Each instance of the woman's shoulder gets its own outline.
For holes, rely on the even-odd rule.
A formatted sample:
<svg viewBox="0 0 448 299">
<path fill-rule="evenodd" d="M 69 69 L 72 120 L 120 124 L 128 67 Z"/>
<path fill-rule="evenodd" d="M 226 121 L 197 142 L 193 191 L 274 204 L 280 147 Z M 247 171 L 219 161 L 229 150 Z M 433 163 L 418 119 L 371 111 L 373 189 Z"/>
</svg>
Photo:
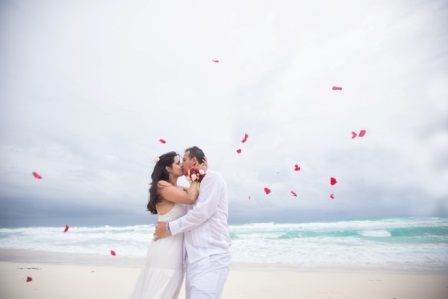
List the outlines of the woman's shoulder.
<svg viewBox="0 0 448 299">
<path fill-rule="evenodd" d="M 162 180 L 161 180 L 157 183 L 157 187 L 174 187 L 179 189 L 185 191 L 185 187 L 181 186 L 176 186 L 172 184 L 169 182 Z"/>
<path fill-rule="evenodd" d="M 173 186 L 172 184 L 164 180 L 161 180 L 157 182 L 157 186 L 164 187 Z"/>
</svg>

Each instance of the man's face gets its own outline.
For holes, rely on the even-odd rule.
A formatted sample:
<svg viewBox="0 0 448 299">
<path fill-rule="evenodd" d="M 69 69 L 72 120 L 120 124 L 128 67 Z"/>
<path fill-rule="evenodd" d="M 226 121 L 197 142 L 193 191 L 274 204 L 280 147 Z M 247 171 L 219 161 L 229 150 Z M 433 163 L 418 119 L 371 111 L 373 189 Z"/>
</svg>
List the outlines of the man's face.
<svg viewBox="0 0 448 299">
<path fill-rule="evenodd" d="M 182 164 L 183 172 L 187 171 L 189 169 L 195 166 L 196 163 L 195 162 L 196 160 L 194 158 L 192 159 L 191 160 L 189 156 L 190 154 L 189 150 L 184 153 Z"/>
</svg>

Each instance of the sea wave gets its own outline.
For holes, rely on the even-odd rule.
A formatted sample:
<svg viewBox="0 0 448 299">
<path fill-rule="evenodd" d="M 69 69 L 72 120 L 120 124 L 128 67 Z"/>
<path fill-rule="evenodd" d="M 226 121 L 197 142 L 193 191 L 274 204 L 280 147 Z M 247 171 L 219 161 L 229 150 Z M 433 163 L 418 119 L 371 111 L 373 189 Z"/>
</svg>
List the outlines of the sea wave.
<svg viewBox="0 0 448 299">
<path fill-rule="evenodd" d="M 294 223 L 255 223 L 236 225 L 230 225 L 233 260 L 239 262 L 263 262 L 302 265 L 358 265 L 363 266 L 369 264 L 375 265 L 410 264 L 448 266 L 448 218 L 395 218 L 395 219 Z M 67 233 L 63 233 L 64 227 L 44 227 L 0 228 L 0 248 L 14 249 L 43 250 L 53 252 L 107 254 L 113 249 L 120 255 L 127 256 L 144 257 L 154 230 L 154 225 L 127 226 L 71 227 Z"/>
</svg>

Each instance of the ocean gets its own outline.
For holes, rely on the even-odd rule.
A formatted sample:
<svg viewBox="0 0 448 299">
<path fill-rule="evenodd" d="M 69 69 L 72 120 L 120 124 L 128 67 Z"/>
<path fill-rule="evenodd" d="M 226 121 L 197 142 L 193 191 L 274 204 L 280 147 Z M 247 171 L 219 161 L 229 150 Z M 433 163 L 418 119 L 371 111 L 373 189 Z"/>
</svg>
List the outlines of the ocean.
<svg viewBox="0 0 448 299">
<path fill-rule="evenodd" d="M 334 267 L 341 268 L 379 268 L 408 270 L 421 269 L 446 271 L 448 267 L 448 218 L 427 217 L 425 218 L 397 218 L 374 220 L 340 221 L 289 223 L 256 223 L 236 225 L 230 225 L 233 262 L 275 264 L 305 269 Z M 112 248 L 119 256 L 144 257 L 154 230 L 154 225 L 126 226 L 70 227 L 69 232 L 63 233 L 64 227 L 42 227 L 0 228 L 0 249 L 13 249 L 36 250 L 53 252 L 109 255 Z"/>
</svg>

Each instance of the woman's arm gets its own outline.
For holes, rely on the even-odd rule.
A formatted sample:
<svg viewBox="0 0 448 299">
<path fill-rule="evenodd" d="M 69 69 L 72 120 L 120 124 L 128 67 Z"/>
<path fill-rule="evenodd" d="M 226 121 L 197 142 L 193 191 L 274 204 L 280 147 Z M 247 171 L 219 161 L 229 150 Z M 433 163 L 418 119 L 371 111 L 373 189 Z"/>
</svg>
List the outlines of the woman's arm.
<svg viewBox="0 0 448 299">
<path fill-rule="evenodd" d="M 199 194 L 199 183 L 195 181 L 191 183 L 190 187 L 185 191 L 180 188 L 173 185 L 165 181 L 159 181 L 157 185 L 158 192 L 162 198 L 168 201 L 176 203 L 189 204 L 194 204 Z"/>
</svg>

